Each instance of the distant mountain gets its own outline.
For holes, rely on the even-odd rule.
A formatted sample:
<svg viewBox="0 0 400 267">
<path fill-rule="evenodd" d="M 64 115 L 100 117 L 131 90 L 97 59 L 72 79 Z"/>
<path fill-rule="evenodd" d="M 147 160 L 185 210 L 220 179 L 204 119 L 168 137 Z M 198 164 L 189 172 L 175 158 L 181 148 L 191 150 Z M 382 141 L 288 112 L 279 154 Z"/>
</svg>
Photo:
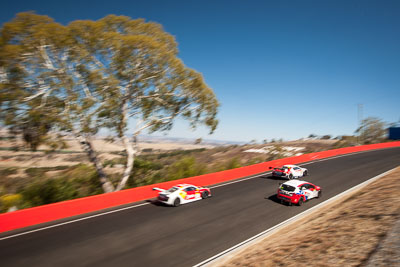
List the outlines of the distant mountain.
<svg viewBox="0 0 400 267">
<path fill-rule="evenodd" d="M 158 142 L 175 143 L 194 144 L 196 140 L 197 139 L 188 138 L 184 138 L 165 136 L 156 136 L 144 135 L 140 135 L 139 138 L 139 142 Z M 203 139 L 201 143 L 201 144 L 214 145 L 220 146 L 223 145 L 242 145 L 246 142 L 230 141 L 219 140 L 207 139 Z"/>
</svg>

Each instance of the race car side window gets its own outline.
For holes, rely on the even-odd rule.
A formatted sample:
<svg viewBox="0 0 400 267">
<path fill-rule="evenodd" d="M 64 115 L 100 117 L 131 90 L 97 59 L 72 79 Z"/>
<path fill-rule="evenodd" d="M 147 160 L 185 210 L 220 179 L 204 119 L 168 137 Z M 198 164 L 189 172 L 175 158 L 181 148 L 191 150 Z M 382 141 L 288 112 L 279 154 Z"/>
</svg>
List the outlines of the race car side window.
<svg viewBox="0 0 400 267">
<path fill-rule="evenodd" d="M 172 193 L 176 191 L 177 190 L 179 189 L 177 187 L 173 187 L 168 190 L 167 191 L 167 192 Z"/>
<path fill-rule="evenodd" d="M 310 184 L 308 185 L 308 189 L 312 190 L 315 189 L 315 186 L 314 186 Z"/>
<path fill-rule="evenodd" d="M 196 189 L 193 187 L 189 187 L 184 190 L 185 191 L 187 192 L 192 191 Z"/>
<path fill-rule="evenodd" d="M 309 184 L 303 184 L 303 186 L 302 184 L 300 188 L 303 189 L 304 188 L 305 189 L 309 189 Z"/>
</svg>

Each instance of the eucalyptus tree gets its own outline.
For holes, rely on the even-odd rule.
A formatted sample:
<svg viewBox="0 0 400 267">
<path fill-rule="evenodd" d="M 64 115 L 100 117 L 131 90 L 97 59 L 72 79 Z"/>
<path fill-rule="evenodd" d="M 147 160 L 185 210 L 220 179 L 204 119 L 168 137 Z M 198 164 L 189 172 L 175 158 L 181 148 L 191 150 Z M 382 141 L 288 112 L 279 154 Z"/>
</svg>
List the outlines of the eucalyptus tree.
<svg viewBox="0 0 400 267">
<path fill-rule="evenodd" d="M 36 102 L 35 107 L 49 110 L 58 117 L 54 122 L 60 130 L 71 132 L 80 142 L 98 172 L 104 191 L 109 192 L 122 189 L 130 176 L 138 150 L 137 143 L 138 135 L 144 131 L 163 131 L 171 129 L 175 118 L 181 117 L 189 121 L 194 129 L 199 123 L 209 127 L 211 133 L 216 129 L 218 122 L 216 117 L 219 104 L 212 90 L 205 83 L 201 74 L 185 66 L 178 56 L 177 44 L 173 36 L 165 32 L 159 24 L 146 22 L 141 19 L 133 20 L 128 17 L 109 15 L 97 21 L 75 21 L 64 27 L 47 17 L 28 13 L 21 13 L 12 21 L 4 25 L 1 34 L 0 65 L 3 88 L 7 91 L 7 101 L 0 102 L 3 110 L 6 105 L 10 113 L 19 116 L 24 113 L 24 108 Z M 101 127 L 107 128 L 121 140 L 125 148 L 127 162 L 122 176 L 116 187 L 108 180 L 91 140 Z M 134 126 L 128 127 L 128 121 L 135 121 Z M 12 93 L 13 89 L 18 90 L 18 96 Z"/>
<path fill-rule="evenodd" d="M 367 117 L 366 119 L 362 120 L 360 127 L 355 131 L 359 136 L 359 140 L 364 144 L 369 144 L 381 142 L 386 138 L 388 133 L 387 128 L 387 124 L 380 119 L 375 117 Z"/>
</svg>

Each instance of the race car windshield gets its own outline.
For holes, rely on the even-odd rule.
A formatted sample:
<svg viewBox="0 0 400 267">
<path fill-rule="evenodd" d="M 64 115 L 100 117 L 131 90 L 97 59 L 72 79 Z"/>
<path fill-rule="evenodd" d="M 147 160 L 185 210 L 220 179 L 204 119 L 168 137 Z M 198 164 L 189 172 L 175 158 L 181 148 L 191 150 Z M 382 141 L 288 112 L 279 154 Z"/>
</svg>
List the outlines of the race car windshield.
<svg viewBox="0 0 400 267">
<path fill-rule="evenodd" d="M 173 187 L 169 189 L 168 188 L 167 192 L 172 193 L 176 191 L 177 190 L 179 189 L 177 187 Z"/>
<path fill-rule="evenodd" d="M 280 188 L 282 190 L 288 191 L 291 192 L 295 191 L 295 187 L 289 185 L 283 184 L 282 184 Z"/>
</svg>

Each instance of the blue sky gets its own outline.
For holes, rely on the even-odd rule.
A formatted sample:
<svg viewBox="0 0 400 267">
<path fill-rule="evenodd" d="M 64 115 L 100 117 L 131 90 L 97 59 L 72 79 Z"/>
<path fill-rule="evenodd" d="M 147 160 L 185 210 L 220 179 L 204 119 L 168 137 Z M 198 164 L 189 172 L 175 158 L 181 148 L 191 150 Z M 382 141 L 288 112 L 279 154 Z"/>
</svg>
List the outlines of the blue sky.
<svg viewBox="0 0 400 267">
<path fill-rule="evenodd" d="M 167 32 L 175 36 L 179 44 L 180 56 L 187 66 L 195 69 L 203 74 L 206 82 L 214 91 L 221 104 L 219 115 L 220 125 L 211 137 L 203 127 L 193 132 L 185 122 L 177 121 L 169 136 L 239 141 L 280 139 L 291 140 L 314 134 L 346 135 L 353 134 L 358 125 L 357 104 L 363 104 L 363 117 L 375 116 L 389 123 L 400 121 L 400 15 L 400 1 L 312 1 L 308 0 L 288 1 L 176 1 L 172 0 L 124 1 L 119 0 L 107 1 L 15 1 L 3 0 L 0 12 L 0 24 L 9 21 L 19 12 L 33 10 L 40 14 L 49 16 L 59 23 L 65 24 L 78 19 L 99 19 L 109 14 L 124 15 L 134 18 L 142 18 L 162 24 Z"/>
</svg>

